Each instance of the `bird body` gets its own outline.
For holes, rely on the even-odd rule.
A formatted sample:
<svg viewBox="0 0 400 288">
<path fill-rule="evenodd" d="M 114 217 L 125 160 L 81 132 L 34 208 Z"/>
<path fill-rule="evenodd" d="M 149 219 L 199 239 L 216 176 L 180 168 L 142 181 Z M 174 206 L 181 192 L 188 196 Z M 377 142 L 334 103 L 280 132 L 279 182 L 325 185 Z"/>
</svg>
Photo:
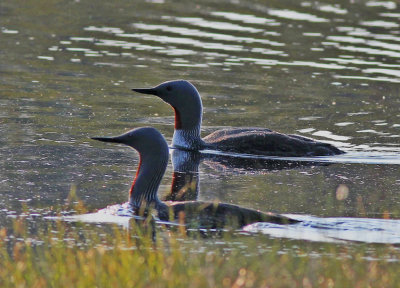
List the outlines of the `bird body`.
<svg viewBox="0 0 400 288">
<path fill-rule="evenodd" d="M 319 156 L 340 154 L 344 153 L 330 144 L 316 141 L 313 139 L 297 135 L 289 134 L 284 134 L 263 128 L 239 128 L 235 129 L 228 129 L 218 130 L 205 137 L 204 140 L 206 149 L 214 149 L 231 152 L 273 156 L 296 157 L 301 156 Z"/>
<path fill-rule="evenodd" d="M 238 228 L 257 222 L 270 222 L 278 224 L 291 224 L 298 223 L 299 221 L 269 212 L 261 212 L 257 210 L 246 208 L 231 204 L 214 202 L 192 201 L 186 201 L 182 202 L 163 202 L 167 203 L 168 211 L 173 211 L 174 219 L 178 221 L 181 214 L 185 220 L 186 225 L 199 225 L 200 227 L 215 228 L 222 228 L 228 226 Z M 160 219 L 169 219 L 163 215 L 159 212 Z"/>
<path fill-rule="evenodd" d="M 239 128 L 225 129 L 216 131 L 202 139 L 200 135 L 203 109 L 201 98 L 199 93 L 193 84 L 184 80 L 176 80 L 162 83 L 154 88 L 136 88 L 131 90 L 141 93 L 155 95 L 159 97 L 172 106 L 175 112 L 175 128 L 172 143 L 172 147 L 180 149 L 191 150 L 195 151 L 209 149 L 232 152 L 261 155 L 274 156 L 301 157 L 299 156 L 323 156 L 341 154 L 344 152 L 330 144 L 317 141 L 313 139 L 304 137 L 297 135 L 289 135 L 277 132 L 264 128 Z"/>
</svg>

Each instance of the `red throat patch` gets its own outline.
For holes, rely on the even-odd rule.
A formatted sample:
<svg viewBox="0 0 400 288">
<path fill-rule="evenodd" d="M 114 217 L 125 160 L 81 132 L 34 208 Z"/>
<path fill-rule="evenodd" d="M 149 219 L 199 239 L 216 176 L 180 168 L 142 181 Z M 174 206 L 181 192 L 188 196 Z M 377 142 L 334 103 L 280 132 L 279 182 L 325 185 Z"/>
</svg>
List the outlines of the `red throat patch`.
<svg viewBox="0 0 400 288">
<path fill-rule="evenodd" d="M 133 189 L 135 185 L 137 179 L 141 166 L 141 156 L 139 159 L 139 165 L 138 165 L 135 177 L 131 186 L 129 194 L 130 198 L 131 198 L 133 191 Z"/>
<path fill-rule="evenodd" d="M 175 112 L 175 129 L 181 129 L 182 127 L 181 119 L 179 111 L 174 107 L 173 108 Z"/>
</svg>

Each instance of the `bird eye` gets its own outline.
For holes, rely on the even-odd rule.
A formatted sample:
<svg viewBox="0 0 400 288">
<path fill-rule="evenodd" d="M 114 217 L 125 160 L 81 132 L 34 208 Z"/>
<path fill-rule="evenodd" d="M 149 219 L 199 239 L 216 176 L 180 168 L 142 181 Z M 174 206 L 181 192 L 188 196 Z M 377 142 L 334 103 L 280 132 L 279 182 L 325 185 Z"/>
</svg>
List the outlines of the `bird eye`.
<svg viewBox="0 0 400 288">
<path fill-rule="evenodd" d="M 166 88 L 167 91 L 171 91 L 172 89 L 172 87 L 168 85 Z"/>
</svg>

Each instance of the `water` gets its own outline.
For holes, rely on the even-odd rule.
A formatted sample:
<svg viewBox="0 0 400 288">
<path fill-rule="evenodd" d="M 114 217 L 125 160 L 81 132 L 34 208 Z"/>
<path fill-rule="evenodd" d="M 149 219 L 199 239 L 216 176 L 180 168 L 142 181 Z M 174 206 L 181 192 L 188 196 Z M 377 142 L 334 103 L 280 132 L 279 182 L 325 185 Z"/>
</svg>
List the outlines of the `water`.
<svg viewBox="0 0 400 288">
<path fill-rule="evenodd" d="M 0 143 L 1 157 L 0 202 L 1 218 L 17 215 L 25 208 L 30 214 L 52 215 L 54 208 L 64 204 L 72 187 L 76 187 L 78 196 L 91 211 L 126 201 L 128 190 L 138 162 L 137 154 L 124 147 L 89 141 L 90 136 L 115 135 L 134 127 L 155 126 L 170 142 L 173 131 L 173 110 L 156 97 L 132 93 L 129 88 L 153 86 L 163 81 L 182 78 L 192 81 L 201 93 L 204 106 L 203 136 L 219 128 L 249 126 L 266 127 L 286 133 L 295 133 L 331 143 L 349 152 L 343 156 L 306 159 L 288 159 L 283 163 L 248 165 L 242 161 L 207 159 L 199 163 L 196 196 L 203 201 L 221 201 L 256 209 L 314 217 L 400 219 L 399 173 L 400 153 L 400 85 L 400 15 L 399 4 L 394 1 L 318 1 L 269 1 L 268 5 L 260 1 L 203 1 L 195 3 L 175 3 L 164 1 L 92 3 L 87 1 L 34 1 L 36 2 L 4 1 L 0 4 Z M 160 199 L 170 196 L 173 170 L 170 164 L 159 191 Z"/>
<path fill-rule="evenodd" d="M 293 218 L 304 222 L 294 225 L 280 225 L 268 223 L 257 223 L 246 226 L 244 230 L 248 232 L 265 234 L 274 237 L 296 239 L 312 241 L 340 243 L 348 241 L 371 243 L 387 243 L 396 244 L 400 243 L 400 221 L 396 220 L 342 217 L 344 218 L 322 218 L 299 215 L 287 215 Z"/>
</svg>

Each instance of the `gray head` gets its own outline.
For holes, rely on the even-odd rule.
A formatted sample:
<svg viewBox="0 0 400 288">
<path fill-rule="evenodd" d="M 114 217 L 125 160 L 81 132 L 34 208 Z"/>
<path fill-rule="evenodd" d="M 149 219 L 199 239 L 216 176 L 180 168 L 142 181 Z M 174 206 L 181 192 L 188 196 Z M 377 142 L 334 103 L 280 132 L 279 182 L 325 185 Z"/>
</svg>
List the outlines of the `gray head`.
<svg viewBox="0 0 400 288">
<path fill-rule="evenodd" d="M 145 94 L 149 94 L 157 96 L 174 108 L 175 112 L 175 128 L 189 130 L 196 128 L 201 125 L 202 113 L 202 104 L 199 92 L 197 90 L 193 84 L 185 80 L 174 80 L 159 84 L 158 86 L 151 88 L 134 88 L 133 91 Z"/>
<path fill-rule="evenodd" d="M 152 203 L 156 203 L 159 207 L 161 202 L 158 200 L 157 193 L 158 188 L 167 166 L 169 154 L 167 143 L 161 133 L 155 129 L 150 127 L 144 127 L 142 128 L 138 128 L 116 137 L 93 137 L 92 139 L 105 142 L 120 143 L 125 144 L 133 148 L 139 152 L 140 158 L 139 165 L 135 179 L 130 190 L 130 203 L 135 209 L 139 209 L 144 204 L 149 205 Z"/>
<path fill-rule="evenodd" d="M 142 157 L 147 155 L 151 155 L 159 157 L 162 155 L 168 159 L 168 146 L 164 137 L 159 131 L 154 128 L 150 127 L 140 127 L 132 130 L 119 136 L 111 137 L 93 137 L 90 139 L 106 142 L 119 143 L 127 145 L 137 150 Z"/>
</svg>

